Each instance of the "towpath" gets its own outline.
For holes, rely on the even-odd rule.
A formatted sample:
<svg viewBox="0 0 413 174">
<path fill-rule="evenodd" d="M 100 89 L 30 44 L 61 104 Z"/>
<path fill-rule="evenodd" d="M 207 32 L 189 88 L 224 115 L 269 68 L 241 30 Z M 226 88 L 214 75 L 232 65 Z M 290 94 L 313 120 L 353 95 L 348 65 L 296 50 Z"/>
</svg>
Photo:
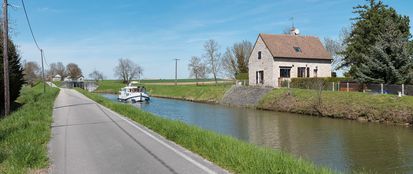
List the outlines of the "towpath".
<svg viewBox="0 0 413 174">
<path fill-rule="evenodd" d="M 74 90 L 66 89 L 61 89 L 60 93 L 56 99 L 53 113 L 52 138 L 49 147 L 49 151 L 52 164 L 50 168 L 51 173 L 75 174 L 84 173 L 92 174 L 97 173 L 170 173 L 176 174 L 179 173 L 197 174 L 206 173 L 226 173 L 226 171 L 195 154 L 183 148 L 140 125 L 102 106 L 91 100 Z"/>
</svg>

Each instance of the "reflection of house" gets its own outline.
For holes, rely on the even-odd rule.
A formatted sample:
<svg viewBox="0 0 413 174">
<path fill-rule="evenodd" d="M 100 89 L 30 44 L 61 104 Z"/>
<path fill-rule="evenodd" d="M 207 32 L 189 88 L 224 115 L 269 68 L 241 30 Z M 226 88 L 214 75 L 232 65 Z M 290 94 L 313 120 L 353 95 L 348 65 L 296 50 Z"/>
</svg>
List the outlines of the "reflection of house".
<svg viewBox="0 0 413 174">
<path fill-rule="evenodd" d="M 52 81 L 61 81 L 62 77 L 58 74 L 56 75 L 52 78 Z"/>
<path fill-rule="evenodd" d="M 249 59 L 249 85 L 260 85 L 278 87 L 281 82 L 285 80 L 290 80 L 290 78 L 303 77 L 301 78 L 310 77 L 331 77 L 331 57 L 317 37 L 309 36 L 299 36 L 297 32 L 290 35 L 285 35 L 259 34 L 259 35 Z"/>
</svg>

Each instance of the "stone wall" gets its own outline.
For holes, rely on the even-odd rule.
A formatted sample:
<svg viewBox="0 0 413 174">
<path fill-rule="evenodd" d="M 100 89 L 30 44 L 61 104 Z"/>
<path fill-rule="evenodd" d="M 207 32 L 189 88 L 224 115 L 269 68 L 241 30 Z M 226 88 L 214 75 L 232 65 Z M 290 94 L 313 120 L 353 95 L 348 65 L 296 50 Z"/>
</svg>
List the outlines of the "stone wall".
<svg viewBox="0 0 413 174">
<path fill-rule="evenodd" d="M 272 90 L 272 88 L 256 86 L 239 86 L 235 85 L 229 89 L 225 94 L 223 98 L 220 103 L 226 105 L 244 107 L 256 107 L 263 96 L 265 95 Z"/>
</svg>

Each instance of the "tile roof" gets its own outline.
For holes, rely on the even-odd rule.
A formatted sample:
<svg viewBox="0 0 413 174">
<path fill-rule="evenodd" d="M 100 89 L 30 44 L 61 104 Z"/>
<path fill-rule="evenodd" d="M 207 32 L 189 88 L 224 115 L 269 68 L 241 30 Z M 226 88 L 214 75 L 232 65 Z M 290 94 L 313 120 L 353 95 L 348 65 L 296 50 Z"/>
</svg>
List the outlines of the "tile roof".
<svg viewBox="0 0 413 174">
<path fill-rule="evenodd" d="M 290 58 L 314 59 L 331 60 L 331 56 L 324 47 L 318 37 L 310 36 L 303 36 L 289 35 L 285 34 L 283 35 L 265 34 L 261 33 L 259 36 L 261 37 L 267 47 L 270 51 L 273 57 Z"/>
</svg>

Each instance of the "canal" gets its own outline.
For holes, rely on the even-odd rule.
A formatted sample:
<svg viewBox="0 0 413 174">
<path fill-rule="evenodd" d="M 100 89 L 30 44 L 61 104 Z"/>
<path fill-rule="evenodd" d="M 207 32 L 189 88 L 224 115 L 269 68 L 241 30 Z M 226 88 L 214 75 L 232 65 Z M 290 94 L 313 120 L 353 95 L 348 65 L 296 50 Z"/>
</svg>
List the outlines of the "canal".
<svg viewBox="0 0 413 174">
<path fill-rule="evenodd" d="M 333 119 L 307 116 L 295 114 L 274 112 L 240 108 L 235 108 L 219 105 L 215 105 L 168 99 L 152 98 L 151 103 L 138 103 L 133 105 L 144 110 L 166 118 L 175 119 L 223 134 L 229 135 L 248 142 L 258 145 L 282 150 L 311 161 L 318 165 L 324 166 L 347 173 L 355 171 L 364 171 L 376 173 L 413 173 L 413 128 L 369 123 L 362 123 L 355 121 Z M 116 96 L 109 94 L 102 95 L 116 102 Z"/>
</svg>

